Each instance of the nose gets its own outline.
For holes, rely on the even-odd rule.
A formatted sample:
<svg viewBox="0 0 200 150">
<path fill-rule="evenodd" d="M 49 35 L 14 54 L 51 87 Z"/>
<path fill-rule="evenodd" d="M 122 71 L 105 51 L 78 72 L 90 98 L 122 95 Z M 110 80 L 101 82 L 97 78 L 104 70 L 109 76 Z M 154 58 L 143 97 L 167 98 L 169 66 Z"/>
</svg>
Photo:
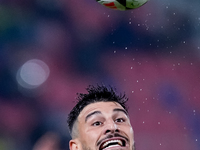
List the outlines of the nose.
<svg viewBox="0 0 200 150">
<path fill-rule="evenodd" d="M 119 132 L 119 128 L 116 123 L 112 120 L 111 120 L 107 122 L 105 126 L 105 134 L 112 133 Z"/>
</svg>

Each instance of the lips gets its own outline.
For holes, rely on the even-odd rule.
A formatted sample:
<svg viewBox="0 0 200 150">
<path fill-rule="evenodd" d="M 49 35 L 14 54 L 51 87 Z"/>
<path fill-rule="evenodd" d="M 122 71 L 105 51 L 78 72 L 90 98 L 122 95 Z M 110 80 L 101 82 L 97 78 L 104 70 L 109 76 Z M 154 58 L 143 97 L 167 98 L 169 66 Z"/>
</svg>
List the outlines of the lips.
<svg viewBox="0 0 200 150">
<path fill-rule="evenodd" d="M 120 138 L 111 138 L 113 139 L 108 139 L 102 142 L 100 146 L 99 150 L 103 150 L 107 148 L 110 148 L 116 146 L 125 147 L 126 145 L 126 141 L 124 139 Z"/>
</svg>

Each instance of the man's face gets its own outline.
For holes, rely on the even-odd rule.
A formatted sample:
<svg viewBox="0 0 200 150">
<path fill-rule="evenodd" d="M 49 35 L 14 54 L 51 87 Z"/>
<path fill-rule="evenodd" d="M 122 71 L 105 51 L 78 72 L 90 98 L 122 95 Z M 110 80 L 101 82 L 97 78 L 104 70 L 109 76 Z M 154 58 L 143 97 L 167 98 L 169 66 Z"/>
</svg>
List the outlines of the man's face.
<svg viewBox="0 0 200 150">
<path fill-rule="evenodd" d="M 130 123 L 130 121 L 126 111 L 125 110 L 120 104 L 113 102 L 97 102 L 87 105 L 81 112 L 78 118 L 78 132 L 79 132 L 77 140 L 79 141 L 79 150 L 134 150 L 134 139 L 132 127 Z"/>
</svg>

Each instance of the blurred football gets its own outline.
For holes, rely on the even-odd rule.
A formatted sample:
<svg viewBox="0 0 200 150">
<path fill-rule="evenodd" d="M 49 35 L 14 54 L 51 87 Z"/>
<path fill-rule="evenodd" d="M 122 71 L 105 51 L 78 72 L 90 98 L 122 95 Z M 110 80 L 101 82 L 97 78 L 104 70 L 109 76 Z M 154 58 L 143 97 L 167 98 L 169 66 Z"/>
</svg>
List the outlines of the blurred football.
<svg viewBox="0 0 200 150">
<path fill-rule="evenodd" d="M 148 0 L 95 0 L 99 3 L 109 8 L 117 10 L 123 10 L 121 11 L 125 10 L 134 9 L 139 7 L 145 4 Z"/>
</svg>

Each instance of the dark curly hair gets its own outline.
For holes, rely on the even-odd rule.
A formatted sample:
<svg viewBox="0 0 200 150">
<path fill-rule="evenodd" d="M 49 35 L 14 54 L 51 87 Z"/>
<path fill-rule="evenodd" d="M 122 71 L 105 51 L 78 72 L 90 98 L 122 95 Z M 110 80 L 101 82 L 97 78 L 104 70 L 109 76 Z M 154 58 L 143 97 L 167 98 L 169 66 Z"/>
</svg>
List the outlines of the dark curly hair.
<svg viewBox="0 0 200 150">
<path fill-rule="evenodd" d="M 89 92 L 86 94 L 80 93 L 76 94 L 78 95 L 77 100 L 78 100 L 76 105 L 75 106 L 71 111 L 68 116 L 67 122 L 68 124 L 69 131 L 72 137 L 73 128 L 74 124 L 76 121 L 81 111 L 88 105 L 92 103 L 99 102 L 115 102 L 119 103 L 128 113 L 128 107 L 127 109 L 126 103 L 128 100 L 128 99 L 125 94 L 116 94 L 115 90 L 117 89 L 110 87 L 112 86 L 107 87 L 104 85 L 97 85 L 96 87 L 92 85 L 90 85 L 85 89 Z"/>
</svg>

